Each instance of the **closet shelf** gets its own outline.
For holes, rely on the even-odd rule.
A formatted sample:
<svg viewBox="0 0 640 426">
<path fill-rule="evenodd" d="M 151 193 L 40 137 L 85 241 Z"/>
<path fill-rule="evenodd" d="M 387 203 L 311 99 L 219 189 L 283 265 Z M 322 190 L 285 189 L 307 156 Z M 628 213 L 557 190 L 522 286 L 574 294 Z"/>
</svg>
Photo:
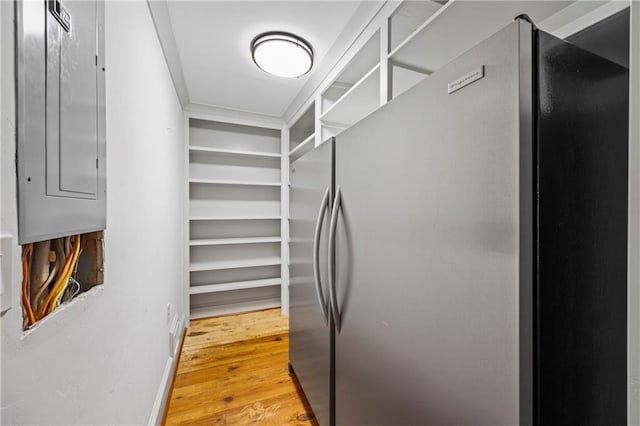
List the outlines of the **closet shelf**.
<svg viewBox="0 0 640 426">
<path fill-rule="evenodd" d="M 188 219 L 191 221 L 209 221 L 207 220 L 216 221 L 220 221 L 243 220 L 280 220 L 282 216 L 276 215 L 278 216 L 192 216 Z"/>
<path fill-rule="evenodd" d="M 280 278 L 275 278 L 273 279 L 266 279 L 246 281 L 241 281 L 224 283 L 203 285 L 191 286 L 188 292 L 192 295 L 197 294 L 206 294 L 227 291 L 239 290 L 272 286 L 276 286 L 281 284 Z"/>
<path fill-rule="evenodd" d="M 307 146 L 310 144 L 312 145 L 315 140 L 315 133 L 313 133 L 310 135 L 305 139 L 301 142 L 293 149 L 288 153 L 289 157 L 291 157 L 302 150 Z"/>
<path fill-rule="evenodd" d="M 281 263 L 281 257 L 274 257 L 272 258 L 264 258 L 241 260 L 222 261 L 204 262 L 192 263 L 189 268 L 189 272 L 211 271 L 229 269 L 249 268 L 254 267 L 280 265 Z"/>
<path fill-rule="evenodd" d="M 191 154 L 192 153 L 207 153 L 223 155 L 244 156 L 254 157 L 277 158 L 281 158 L 281 154 L 275 153 L 260 152 L 256 151 L 232 150 L 226 149 L 212 148 L 200 146 L 190 146 L 189 150 Z"/>
<path fill-rule="evenodd" d="M 379 75 L 380 65 L 378 64 L 366 74 L 335 102 L 327 110 L 320 118 L 321 122 L 334 126 L 336 122 L 346 126 L 352 125 L 379 107 L 380 103 L 379 86 Z"/>
<path fill-rule="evenodd" d="M 205 184 L 228 185 L 234 185 L 257 186 L 263 186 L 278 187 L 282 185 L 278 182 L 272 182 L 250 181 L 236 181 L 228 180 L 210 179 L 190 178 L 188 183 Z"/>
<path fill-rule="evenodd" d="M 540 22 L 567 6 L 565 2 L 508 1 L 490 2 L 481 2 L 452 0 L 446 3 L 392 51 L 387 57 L 394 63 L 400 64 L 409 69 L 420 70 L 425 73 L 434 72 L 472 47 L 480 40 L 484 40 L 501 29 L 517 15 L 526 14 L 535 22 Z M 464 24 L 464 31 L 451 30 Z M 469 20 L 469 16 L 473 16 L 474 20 Z"/>
<path fill-rule="evenodd" d="M 190 240 L 189 245 L 193 247 L 196 246 L 206 246 L 227 245 L 248 244 L 271 243 L 276 243 L 281 242 L 281 237 L 277 236 L 272 237 L 262 237 L 240 238 L 226 238 L 204 239 L 196 239 Z"/>
</svg>

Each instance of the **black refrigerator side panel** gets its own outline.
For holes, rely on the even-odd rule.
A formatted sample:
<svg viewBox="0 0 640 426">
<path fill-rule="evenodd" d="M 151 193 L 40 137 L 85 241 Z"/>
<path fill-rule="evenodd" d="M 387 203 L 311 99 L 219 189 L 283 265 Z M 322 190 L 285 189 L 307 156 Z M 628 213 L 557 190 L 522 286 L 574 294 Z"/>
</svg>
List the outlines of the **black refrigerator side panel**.
<svg viewBox="0 0 640 426">
<path fill-rule="evenodd" d="M 538 32 L 538 49 L 537 198 L 537 233 L 536 338 L 535 423 L 542 425 L 626 425 L 627 305 L 627 195 L 628 133 L 628 70 L 620 66 L 544 33 Z"/>
</svg>

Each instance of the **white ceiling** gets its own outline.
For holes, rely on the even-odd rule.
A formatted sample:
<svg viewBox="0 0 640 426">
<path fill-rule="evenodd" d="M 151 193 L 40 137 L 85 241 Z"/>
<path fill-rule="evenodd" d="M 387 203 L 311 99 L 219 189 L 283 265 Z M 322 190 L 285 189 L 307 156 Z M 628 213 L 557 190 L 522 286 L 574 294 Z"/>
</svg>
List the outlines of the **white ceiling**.
<svg viewBox="0 0 640 426">
<path fill-rule="evenodd" d="M 190 103 L 223 107 L 281 117 L 305 83 L 322 62 L 324 57 L 356 11 L 361 2 L 352 0 L 332 1 L 173 1 L 168 2 L 168 11 Z M 267 31 L 287 31 L 298 35 L 310 42 L 315 52 L 314 66 L 311 72 L 301 78 L 289 79 L 272 76 L 262 71 L 252 62 L 249 45 L 254 36 Z"/>
</svg>

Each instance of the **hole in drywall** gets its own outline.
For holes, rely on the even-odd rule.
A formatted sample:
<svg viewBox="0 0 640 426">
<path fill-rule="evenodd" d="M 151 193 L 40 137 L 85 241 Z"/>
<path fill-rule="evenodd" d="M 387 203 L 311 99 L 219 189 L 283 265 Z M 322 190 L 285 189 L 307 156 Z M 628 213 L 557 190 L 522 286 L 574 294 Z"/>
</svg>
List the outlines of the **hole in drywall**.
<svg viewBox="0 0 640 426">
<path fill-rule="evenodd" d="M 58 238 L 26 244 L 22 248 L 22 296 L 23 328 L 27 329 L 79 295 L 103 283 L 104 263 L 104 244 L 103 231 L 95 232 Z"/>
</svg>

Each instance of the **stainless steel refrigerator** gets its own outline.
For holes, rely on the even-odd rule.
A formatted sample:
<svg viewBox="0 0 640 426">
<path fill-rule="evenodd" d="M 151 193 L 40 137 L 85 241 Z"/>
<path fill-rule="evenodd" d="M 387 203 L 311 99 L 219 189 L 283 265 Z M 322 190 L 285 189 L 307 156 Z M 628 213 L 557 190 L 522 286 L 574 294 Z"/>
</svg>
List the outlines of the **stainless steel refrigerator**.
<svg viewBox="0 0 640 426">
<path fill-rule="evenodd" d="M 333 425 L 333 387 L 334 325 L 329 303 L 327 251 L 328 247 L 327 235 L 334 191 L 333 167 L 334 161 L 333 140 L 329 140 L 293 162 L 290 169 L 289 244 L 290 257 L 289 262 L 290 281 L 289 285 L 290 307 L 289 319 L 290 369 L 297 377 L 320 425 Z"/>
<path fill-rule="evenodd" d="M 290 363 L 321 425 L 463 425 L 626 424 L 626 298 L 628 70 L 535 29 L 527 21 L 518 19 L 343 133 L 294 162 L 291 167 L 291 206 Z"/>
</svg>

